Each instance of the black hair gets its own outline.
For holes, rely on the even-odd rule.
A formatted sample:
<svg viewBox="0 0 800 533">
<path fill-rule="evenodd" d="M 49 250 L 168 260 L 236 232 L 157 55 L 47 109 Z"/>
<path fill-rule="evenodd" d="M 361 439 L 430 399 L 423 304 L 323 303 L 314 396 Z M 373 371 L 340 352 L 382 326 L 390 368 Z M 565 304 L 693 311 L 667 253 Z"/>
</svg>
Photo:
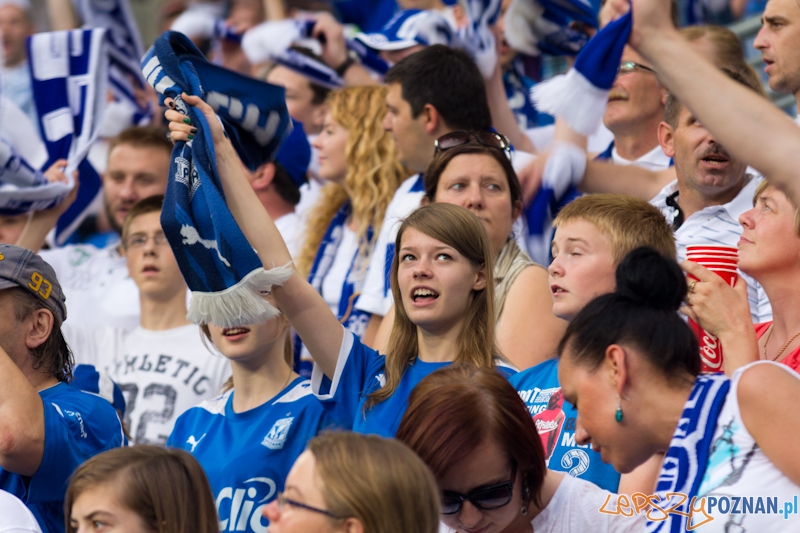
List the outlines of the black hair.
<svg viewBox="0 0 800 533">
<path fill-rule="evenodd" d="M 409 103 L 414 119 L 420 114 L 426 104 L 432 105 L 442 117 L 448 127 L 454 130 L 476 131 L 489 130 L 492 124 L 483 77 L 473 60 L 463 51 L 452 49 L 443 45 L 432 45 L 401 60 L 388 71 L 384 79 L 385 84 L 398 83 L 402 86 L 402 98 Z"/>
<path fill-rule="evenodd" d="M 569 325 L 558 347 L 560 357 L 569 346 L 571 360 L 595 370 L 604 362 L 607 347 L 613 344 L 629 345 L 639 351 L 651 366 L 668 378 L 679 378 L 689 374 L 696 377 L 700 372 L 700 358 L 698 344 L 693 332 L 677 313 L 687 292 L 687 284 L 681 269 L 674 260 L 666 258 L 651 248 L 641 247 L 630 252 L 619 265 L 616 272 L 616 291 L 596 298 L 583 308 Z"/>
<path fill-rule="evenodd" d="M 300 202 L 301 196 L 300 191 L 298 186 L 281 164 L 276 161 L 273 163 L 275 167 L 275 174 L 272 183 L 277 194 L 286 202 L 295 206 Z"/>
</svg>

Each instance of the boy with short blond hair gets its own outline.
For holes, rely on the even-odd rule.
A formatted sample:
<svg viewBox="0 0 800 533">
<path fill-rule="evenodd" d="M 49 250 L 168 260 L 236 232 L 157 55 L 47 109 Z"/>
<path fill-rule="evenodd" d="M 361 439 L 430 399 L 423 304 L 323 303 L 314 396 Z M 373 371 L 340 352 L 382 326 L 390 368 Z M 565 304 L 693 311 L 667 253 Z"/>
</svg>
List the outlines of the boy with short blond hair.
<svg viewBox="0 0 800 533">
<path fill-rule="evenodd" d="M 653 248 L 666 257 L 676 258 L 676 247 L 672 230 L 659 210 L 646 202 L 629 196 L 609 194 L 596 194 L 580 197 L 562 209 L 554 222 L 556 230 L 552 245 L 553 260 L 548 269 L 554 304 L 553 309 L 555 316 L 571 321 L 583 307 L 596 297 L 614 291 L 616 269 L 621 260 L 632 250 L 644 246 Z M 605 489 L 616 492 L 620 482 L 620 475 L 609 465 L 602 462 L 600 454 L 576 440 L 577 410 L 564 401 L 558 378 L 558 361 L 552 359 L 514 375 L 509 380 L 528 407 L 541 438 L 550 470 L 569 472 L 573 476 L 588 480 Z"/>
</svg>

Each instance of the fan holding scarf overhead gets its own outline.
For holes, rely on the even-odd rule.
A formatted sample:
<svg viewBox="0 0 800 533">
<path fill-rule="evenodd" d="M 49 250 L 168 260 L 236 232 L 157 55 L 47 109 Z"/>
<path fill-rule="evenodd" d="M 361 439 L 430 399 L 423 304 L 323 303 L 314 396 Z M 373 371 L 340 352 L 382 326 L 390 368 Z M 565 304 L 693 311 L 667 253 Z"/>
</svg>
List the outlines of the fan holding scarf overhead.
<svg viewBox="0 0 800 533">
<path fill-rule="evenodd" d="M 165 32 L 142 59 L 143 75 L 162 97 L 172 97 L 178 110 L 189 117 L 197 131 L 191 141 L 175 143 L 161 222 L 192 296 L 187 318 L 195 323 L 204 324 L 211 322 L 220 327 L 232 327 L 262 322 L 277 315 L 279 311 L 261 297 L 274 284 L 282 284 L 293 273 L 290 264 L 265 271 L 258 256 L 240 230 L 226 204 L 218 174 L 215 153 L 209 127 L 204 115 L 182 101 L 181 93 L 200 96 L 213 108 L 243 163 L 252 170 L 273 158 L 283 138 L 290 132 L 291 124 L 285 102 L 285 90 L 211 64 L 185 35 L 175 32 Z"/>
</svg>

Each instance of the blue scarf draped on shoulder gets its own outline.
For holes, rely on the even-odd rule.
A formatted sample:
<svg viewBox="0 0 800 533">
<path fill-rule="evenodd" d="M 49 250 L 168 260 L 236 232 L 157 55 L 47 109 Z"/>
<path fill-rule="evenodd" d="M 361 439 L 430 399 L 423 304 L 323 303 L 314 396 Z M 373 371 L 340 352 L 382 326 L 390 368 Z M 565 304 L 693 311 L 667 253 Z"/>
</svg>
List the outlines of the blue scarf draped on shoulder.
<svg viewBox="0 0 800 533">
<path fill-rule="evenodd" d="M 170 173 L 161 220 L 162 226 L 192 295 L 187 318 L 195 323 L 204 324 L 211 322 L 220 327 L 232 327 L 265 322 L 279 312 L 261 296 L 275 284 L 283 283 L 293 273 L 290 265 L 265 270 L 260 259 L 241 231 L 226 204 L 218 171 L 210 128 L 203 114 L 183 102 L 181 93 L 200 96 L 214 109 L 241 160 L 252 170 L 273 158 L 281 142 L 291 127 L 283 89 L 210 64 L 192 42 L 183 34 L 168 31 L 158 38 L 142 60 L 143 75 L 161 96 L 174 98 L 177 110 L 189 117 L 197 132 L 191 142 L 176 142 L 172 155 Z"/>
<path fill-rule="evenodd" d="M 692 498 L 696 496 L 706 470 L 710 449 L 717 424 L 717 420 L 724 404 L 730 387 L 730 380 L 722 374 L 705 374 L 697 377 L 672 438 L 669 449 L 664 459 L 657 483 L 655 494 L 659 496 L 659 508 L 664 509 L 674 509 L 665 520 L 664 515 L 656 510 L 652 510 L 652 521 L 649 512 L 646 528 L 647 533 L 676 533 L 688 531 L 690 525 L 689 520 L 692 504 Z M 666 497 L 672 493 L 672 498 Z"/>
</svg>

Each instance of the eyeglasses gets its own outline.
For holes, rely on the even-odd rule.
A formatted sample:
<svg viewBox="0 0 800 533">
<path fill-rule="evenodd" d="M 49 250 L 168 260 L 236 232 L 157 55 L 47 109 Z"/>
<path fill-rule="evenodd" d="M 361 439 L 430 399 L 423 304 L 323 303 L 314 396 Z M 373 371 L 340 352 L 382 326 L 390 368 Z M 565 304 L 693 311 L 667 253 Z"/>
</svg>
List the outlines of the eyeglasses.
<svg viewBox="0 0 800 533">
<path fill-rule="evenodd" d="M 298 502 L 294 500 L 285 497 L 285 495 L 280 491 L 277 495 L 278 511 L 282 513 L 284 508 L 287 504 L 292 507 L 298 508 L 317 513 L 322 514 L 334 519 L 341 519 L 329 511 Z"/>
<path fill-rule="evenodd" d="M 638 69 L 650 72 L 656 74 L 655 70 L 647 66 L 631 61 L 624 61 L 626 62 L 621 62 L 618 68 L 617 75 L 622 75 L 630 73 Z"/>
<path fill-rule="evenodd" d="M 507 137 L 498 133 L 487 131 L 456 131 L 444 135 L 435 140 L 435 152 L 443 151 L 466 144 L 474 140 L 483 145 L 500 149 L 510 155 L 511 143 Z"/>
<path fill-rule="evenodd" d="M 457 514 L 461 511 L 464 501 L 469 501 L 477 508 L 483 510 L 491 510 L 500 508 L 508 504 L 512 500 L 514 474 L 512 474 L 511 480 L 495 485 L 474 489 L 466 494 L 462 494 L 451 491 L 443 491 L 442 498 L 441 513 L 447 515 Z"/>
<path fill-rule="evenodd" d="M 151 238 L 156 246 L 160 246 L 167 243 L 167 239 L 163 232 L 155 234 L 151 237 L 144 234 L 134 234 L 127 237 L 123 243 L 126 249 L 135 249 L 144 247 Z"/>
</svg>

